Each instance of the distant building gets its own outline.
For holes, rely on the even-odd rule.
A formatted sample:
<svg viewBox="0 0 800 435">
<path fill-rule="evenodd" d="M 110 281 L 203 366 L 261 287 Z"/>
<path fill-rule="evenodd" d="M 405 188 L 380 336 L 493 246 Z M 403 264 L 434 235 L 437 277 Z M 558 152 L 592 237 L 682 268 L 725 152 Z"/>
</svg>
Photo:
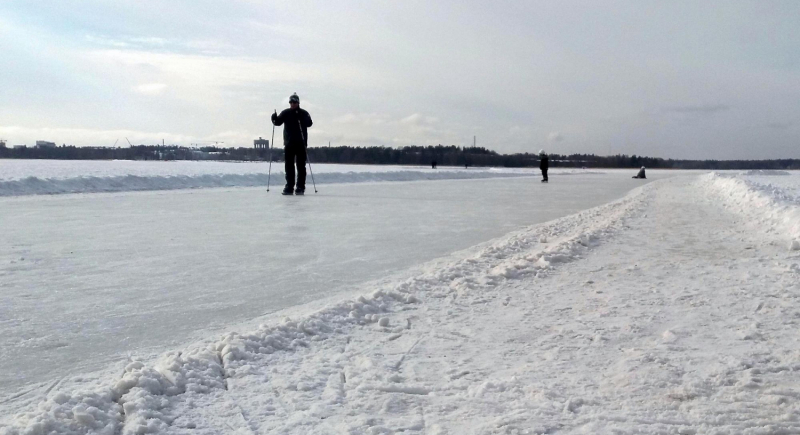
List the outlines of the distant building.
<svg viewBox="0 0 800 435">
<path fill-rule="evenodd" d="M 255 149 L 269 149 L 269 140 L 263 139 L 260 136 L 258 140 L 254 140 L 254 145 Z"/>
<path fill-rule="evenodd" d="M 39 148 L 56 148 L 56 144 L 54 142 L 42 141 L 36 141 L 36 147 Z"/>
</svg>

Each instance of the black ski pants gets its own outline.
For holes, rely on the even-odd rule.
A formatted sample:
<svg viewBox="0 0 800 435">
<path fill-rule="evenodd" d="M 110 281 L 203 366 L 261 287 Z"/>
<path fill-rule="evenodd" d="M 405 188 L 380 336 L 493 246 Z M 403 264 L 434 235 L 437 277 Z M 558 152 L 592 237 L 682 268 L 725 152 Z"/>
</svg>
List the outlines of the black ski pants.
<svg viewBox="0 0 800 435">
<path fill-rule="evenodd" d="M 295 163 L 297 170 L 297 175 L 296 190 L 301 191 L 305 191 L 306 173 L 306 152 L 305 147 L 301 144 L 285 145 L 285 158 L 286 190 L 291 190 L 295 185 Z"/>
<path fill-rule="evenodd" d="M 548 174 L 547 176 L 548 169 L 546 168 L 542 169 L 541 170 L 542 174 L 544 182 L 548 180 Z"/>
</svg>

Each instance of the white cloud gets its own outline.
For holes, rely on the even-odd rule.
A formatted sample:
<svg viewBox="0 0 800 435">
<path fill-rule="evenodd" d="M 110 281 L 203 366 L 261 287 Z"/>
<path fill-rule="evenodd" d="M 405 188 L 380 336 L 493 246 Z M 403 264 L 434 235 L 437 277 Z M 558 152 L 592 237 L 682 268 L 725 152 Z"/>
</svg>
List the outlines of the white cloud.
<svg viewBox="0 0 800 435">
<path fill-rule="evenodd" d="M 368 126 L 382 125 L 388 123 L 388 117 L 374 113 L 347 113 L 347 114 L 334 118 L 333 122 L 341 124 L 358 124 Z"/>
<path fill-rule="evenodd" d="M 101 36 L 88 34 L 84 36 L 87 42 L 98 45 L 119 48 L 124 48 L 131 47 L 131 44 L 122 40 Z"/>
<path fill-rule="evenodd" d="M 149 83 L 136 86 L 134 89 L 136 92 L 147 95 L 159 95 L 163 93 L 167 89 L 167 85 L 163 83 Z"/>
<path fill-rule="evenodd" d="M 210 39 L 201 39 L 197 40 L 192 40 L 185 43 L 187 48 L 199 51 L 200 53 L 209 54 L 229 53 L 238 51 L 239 48 L 230 44 Z"/>
<path fill-rule="evenodd" d="M 149 36 L 147 37 L 143 37 L 131 38 L 130 41 L 139 44 L 146 46 L 151 46 L 162 47 L 168 44 L 168 39 Z"/>
<path fill-rule="evenodd" d="M 7 138 L 10 144 L 33 144 L 37 140 L 46 140 L 61 144 L 84 146 L 112 146 L 116 142 L 118 146 L 128 146 L 127 138 L 133 145 L 144 144 L 159 144 L 163 141 L 168 144 L 174 144 L 187 146 L 193 143 L 225 142 L 225 146 L 243 146 L 252 145 L 252 140 L 258 135 L 245 131 L 227 131 L 200 137 L 186 134 L 178 134 L 171 132 L 153 132 L 122 129 L 114 130 L 101 130 L 77 128 L 34 128 L 19 126 L 0 126 L 0 137 Z"/>
<path fill-rule="evenodd" d="M 438 118 L 429 116 L 424 116 L 418 113 L 413 114 L 401 119 L 400 122 L 403 124 L 413 125 L 420 126 L 430 125 L 438 123 Z"/>
<path fill-rule="evenodd" d="M 100 69 L 117 72 L 123 70 L 135 76 L 154 75 L 174 87 L 192 88 L 192 93 L 197 93 L 198 88 L 204 91 L 230 86 L 258 85 L 292 83 L 314 83 L 326 85 L 349 86 L 375 85 L 377 79 L 366 71 L 344 64 L 323 66 L 268 58 L 211 56 L 189 54 L 165 53 L 136 50 L 97 50 L 86 53 L 85 58 Z"/>
</svg>

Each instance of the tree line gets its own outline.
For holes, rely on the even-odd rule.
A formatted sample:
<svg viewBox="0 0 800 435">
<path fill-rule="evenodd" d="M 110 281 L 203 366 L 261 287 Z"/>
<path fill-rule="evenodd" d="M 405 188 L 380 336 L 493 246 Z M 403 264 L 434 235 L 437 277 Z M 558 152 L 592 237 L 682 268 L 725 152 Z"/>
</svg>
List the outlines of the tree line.
<svg viewBox="0 0 800 435">
<path fill-rule="evenodd" d="M 365 147 L 342 146 L 330 147 L 308 147 L 308 158 L 313 163 L 408 165 L 429 165 L 435 161 L 437 165 L 454 166 L 536 167 L 540 164 L 538 155 L 529 153 L 501 154 L 482 147 L 437 146 L 410 146 L 395 148 L 381 146 Z M 128 147 L 81 147 L 65 145 L 52 148 L 0 148 L 0 158 L 82 160 L 203 160 L 268 161 L 271 155 L 272 161 L 282 161 L 284 157 L 282 148 L 267 149 L 210 147 L 192 148 L 174 145 L 139 145 Z M 670 159 L 621 154 L 610 156 L 598 156 L 594 154 L 550 154 L 550 165 L 556 167 L 636 168 L 640 167 L 674 169 L 772 169 L 777 170 L 800 169 L 800 159 L 746 160 L 692 160 Z"/>
</svg>

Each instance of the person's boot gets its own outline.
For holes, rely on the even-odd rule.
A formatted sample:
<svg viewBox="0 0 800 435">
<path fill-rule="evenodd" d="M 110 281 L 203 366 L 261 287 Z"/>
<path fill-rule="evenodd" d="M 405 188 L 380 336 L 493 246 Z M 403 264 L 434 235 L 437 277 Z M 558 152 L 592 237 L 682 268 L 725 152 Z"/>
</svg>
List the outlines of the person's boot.
<svg viewBox="0 0 800 435">
<path fill-rule="evenodd" d="M 287 187 L 283 189 L 282 194 L 283 195 L 293 195 L 293 191 L 291 188 Z"/>
<path fill-rule="evenodd" d="M 299 189 L 295 191 L 295 195 L 304 195 L 304 190 Z"/>
</svg>

